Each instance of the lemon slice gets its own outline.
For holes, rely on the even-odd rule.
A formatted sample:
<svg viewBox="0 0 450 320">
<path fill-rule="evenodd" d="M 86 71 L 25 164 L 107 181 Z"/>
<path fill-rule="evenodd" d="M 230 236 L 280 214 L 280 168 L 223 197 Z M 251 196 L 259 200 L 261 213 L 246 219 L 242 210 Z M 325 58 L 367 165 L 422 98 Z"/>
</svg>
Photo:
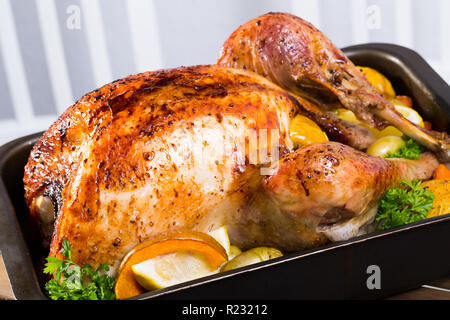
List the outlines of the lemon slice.
<svg viewBox="0 0 450 320">
<path fill-rule="evenodd" d="M 315 122 L 308 118 L 301 115 L 295 116 L 290 125 L 289 132 L 290 130 L 290 137 L 292 141 L 295 146 L 306 146 L 315 143 L 325 142 L 329 141 L 327 136 L 320 128 Z"/>
<path fill-rule="evenodd" d="M 145 292 L 144 288 L 159 288 L 188 280 L 209 274 L 220 268 L 222 264 L 228 260 L 227 254 L 223 246 L 211 236 L 205 233 L 189 230 L 179 230 L 171 233 L 163 234 L 157 237 L 144 241 L 131 250 L 124 258 L 121 262 L 115 284 L 115 291 L 117 299 L 124 299 L 138 295 Z M 137 280 L 137 278 L 142 283 L 142 287 Z"/>
<path fill-rule="evenodd" d="M 395 109 L 411 122 L 423 128 L 424 126 L 423 118 L 419 115 L 419 113 L 413 109 L 401 104 L 394 104 Z"/>
<path fill-rule="evenodd" d="M 141 286 L 148 290 L 152 290 L 159 289 L 178 284 L 184 282 L 200 278 L 217 272 L 217 269 L 215 270 L 211 268 L 203 254 L 198 252 L 186 251 L 179 251 L 159 256 L 132 266 L 132 270 L 137 281 Z"/>
<path fill-rule="evenodd" d="M 205 256 L 200 252 L 185 250 L 179 250 L 173 252 L 161 255 L 136 264 L 131 267 L 136 281 L 144 288 L 148 290 L 152 290 L 164 288 L 169 286 L 196 279 L 218 272 L 218 268 L 212 268 Z M 228 255 L 230 252 L 230 243 L 226 227 L 224 226 L 208 233 L 208 235 L 215 239 L 223 248 Z"/>
<path fill-rule="evenodd" d="M 227 229 L 224 225 L 223 227 L 216 229 L 208 233 L 211 236 L 220 244 L 222 245 L 222 246 L 225 250 L 228 256 L 230 255 L 230 241 L 228 236 Z"/>
</svg>

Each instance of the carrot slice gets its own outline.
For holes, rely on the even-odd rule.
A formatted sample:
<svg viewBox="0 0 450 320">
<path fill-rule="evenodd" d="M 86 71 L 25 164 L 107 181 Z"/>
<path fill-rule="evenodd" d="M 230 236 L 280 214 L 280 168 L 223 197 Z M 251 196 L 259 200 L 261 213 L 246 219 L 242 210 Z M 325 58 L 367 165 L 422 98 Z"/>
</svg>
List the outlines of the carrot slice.
<svg viewBox="0 0 450 320">
<path fill-rule="evenodd" d="M 434 175 L 434 179 L 446 179 L 450 178 L 450 169 L 448 169 L 445 165 L 441 164 L 440 164 L 437 169 Z"/>
<path fill-rule="evenodd" d="M 398 95 L 397 97 L 396 95 L 396 99 L 400 101 L 408 107 L 411 108 L 413 107 L 412 100 L 409 96 L 402 96 Z"/>
<path fill-rule="evenodd" d="M 156 257 L 162 255 L 182 250 L 202 253 L 212 268 L 219 268 L 222 263 L 228 260 L 227 254 L 224 248 L 212 237 L 204 233 L 187 230 L 169 234 L 166 234 L 144 242 L 138 245 L 125 256 L 119 268 L 119 272 L 116 280 L 115 289 L 117 299 L 126 299 L 144 293 L 146 290 L 141 287 L 135 279 L 131 266 Z"/>
</svg>

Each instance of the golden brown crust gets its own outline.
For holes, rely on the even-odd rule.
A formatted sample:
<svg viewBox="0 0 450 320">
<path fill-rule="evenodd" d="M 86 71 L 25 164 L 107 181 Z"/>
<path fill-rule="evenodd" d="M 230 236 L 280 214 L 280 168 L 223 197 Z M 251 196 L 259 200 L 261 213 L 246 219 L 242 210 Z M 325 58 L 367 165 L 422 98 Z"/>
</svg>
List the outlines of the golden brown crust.
<svg viewBox="0 0 450 320">
<path fill-rule="evenodd" d="M 280 162 L 279 168 L 276 174 L 265 178 L 264 185 L 265 189 L 276 201 L 279 207 L 287 211 L 303 216 L 316 216 L 316 223 L 332 223 L 361 214 L 373 207 L 390 187 L 398 184 L 401 179 L 402 171 L 393 163 L 385 159 L 371 156 L 339 143 L 329 142 L 309 146 L 292 153 L 283 158 Z"/>
<path fill-rule="evenodd" d="M 195 227 L 208 211 L 230 192 L 240 192 L 248 182 L 230 179 L 244 171 L 230 155 L 211 149 L 225 160 L 223 164 L 216 164 L 215 158 L 207 159 L 205 166 L 213 166 L 214 177 L 201 177 L 208 180 L 206 192 L 198 182 L 199 177 L 189 177 L 192 168 L 196 166 L 201 170 L 194 153 L 183 144 L 196 144 L 201 138 L 205 140 L 201 148 L 212 148 L 200 134 L 214 132 L 213 140 L 219 135 L 225 145 L 233 145 L 241 138 L 242 130 L 279 129 L 282 149 L 288 151 L 291 146 L 287 136 L 288 119 L 295 114 L 297 106 L 285 91 L 261 77 L 244 71 L 215 66 L 196 66 L 142 73 L 116 81 L 86 95 L 64 113 L 50 128 L 32 150 L 24 177 L 27 202 L 36 218 L 39 214 L 31 204 L 38 195 L 44 194 L 56 200 L 58 213 L 50 254 L 57 255 L 63 238 L 68 239 L 74 248 L 74 261 L 93 263 L 113 263 L 141 240 L 174 228 Z M 139 192 L 149 198 L 143 200 L 138 196 Z M 233 154 L 249 158 L 235 150 Z M 121 193 L 129 196 L 125 199 L 120 197 Z"/>
</svg>

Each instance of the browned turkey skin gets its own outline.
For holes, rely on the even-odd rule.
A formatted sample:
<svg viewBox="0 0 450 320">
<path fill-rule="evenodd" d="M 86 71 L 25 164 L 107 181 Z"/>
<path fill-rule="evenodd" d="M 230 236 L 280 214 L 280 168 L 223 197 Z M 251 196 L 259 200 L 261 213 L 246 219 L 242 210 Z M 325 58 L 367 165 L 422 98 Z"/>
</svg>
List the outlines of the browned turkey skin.
<svg viewBox="0 0 450 320">
<path fill-rule="evenodd" d="M 49 220 L 42 210 L 45 197 L 53 200 L 57 217 L 51 243 L 50 255 L 58 255 L 62 239 L 68 239 L 73 247 L 74 261 L 96 264 L 103 262 L 113 264 L 118 261 L 139 242 L 162 232 L 183 228 L 204 231 L 224 223 L 222 215 L 213 211 L 223 210 L 232 214 L 238 210 L 253 188 L 250 170 L 260 163 L 250 165 L 245 145 L 249 132 L 259 133 L 259 129 L 277 130 L 280 137 L 279 151 L 281 156 L 292 150 L 292 144 L 288 138 L 289 120 L 294 116 L 299 105 L 287 92 L 256 74 L 215 66 L 199 66 L 143 73 L 116 81 L 86 95 L 64 113 L 50 128 L 32 150 L 25 172 L 25 196 L 33 219 L 43 224 Z"/>
<path fill-rule="evenodd" d="M 73 247 L 72 259 L 79 264 L 89 263 L 94 266 L 104 262 L 116 267 L 127 252 L 141 242 L 165 232 L 182 229 L 189 229 L 204 232 L 226 225 L 232 243 L 244 249 L 260 245 L 272 245 L 284 250 L 297 250 L 326 243 L 330 237 L 322 226 L 364 216 L 388 189 L 397 185 L 403 179 L 426 179 L 432 175 L 438 163 L 433 154 L 424 154 L 419 161 L 401 160 L 390 161 L 369 156 L 350 147 L 336 142 L 317 144 L 294 151 L 288 132 L 290 120 L 305 107 L 286 91 L 262 77 L 247 71 L 216 66 L 198 66 L 142 73 L 116 81 L 86 95 L 70 108 L 55 122 L 34 147 L 25 170 L 25 194 L 32 218 L 43 223 L 50 222 L 46 217 L 49 199 L 53 200 L 57 216 L 51 240 L 50 256 L 58 256 L 63 239 L 67 239 Z M 252 155 L 269 146 L 260 143 L 262 132 L 277 132 L 278 139 L 270 133 L 270 140 L 278 142 L 279 161 L 273 161 L 269 171 L 263 175 L 261 169 L 268 162 L 260 157 L 251 162 Z M 260 142 L 253 145 L 249 137 L 254 134 Z"/>
<path fill-rule="evenodd" d="M 366 133 L 359 131 L 355 132 L 353 128 L 339 129 L 345 134 L 336 136 L 333 131 L 338 127 L 346 127 L 345 121 L 326 126 L 319 120 L 331 116 L 323 112 L 341 104 L 355 113 L 358 118 L 373 127 L 383 128 L 389 123 L 437 154 L 443 162 L 450 162 L 450 139 L 447 134 L 426 130 L 410 122 L 397 112 L 390 102 L 383 98 L 346 56 L 326 37 L 311 24 L 296 16 L 284 13 L 269 13 L 252 20 L 239 27 L 224 44 L 217 64 L 254 71 L 302 98 L 312 102 L 323 110 L 309 109 L 309 116 L 336 140 L 345 142 L 355 147 L 364 149 L 365 143 L 360 143 L 359 140 L 370 141 Z"/>
</svg>

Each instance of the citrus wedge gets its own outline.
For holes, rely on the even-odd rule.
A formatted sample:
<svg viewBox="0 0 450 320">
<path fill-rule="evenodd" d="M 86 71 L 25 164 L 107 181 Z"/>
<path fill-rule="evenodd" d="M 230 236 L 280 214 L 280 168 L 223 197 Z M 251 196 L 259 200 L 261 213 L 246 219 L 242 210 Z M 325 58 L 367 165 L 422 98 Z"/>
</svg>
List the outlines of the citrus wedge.
<svg viewBox="0 0 450 320">
<path fill-rule="evenodd" d="M 211 266 L 208 262 L 204 254 L 193 251 L 177 251 L 175 252 L 159 256 L 155 258 L 147 260 L 132 266 L 133 273 L 138 283 L 147 290 L 152 290 L 159 289 L 184 282 L 203 277 L 214 273 L 218 270 L 217 266 Z"/>
<path fill-rule="evenodd" d="M 230 255 L 230 241 L 228 236 L 227 229 L 224 225 L 223 227 L 216 229 L 208 233 L 211 236 L 219 243 L 220 243 L 225 250 L 228 256 Z"/>
<path fill-rule="evenodd" d="M 385 76 L 373 68 L 357 66 L 358 69 L 364 74 L 366 78 L 378 91 L 381 94 L 388 98 L 394 98 L 396 95 L 391 83 Z"/>
<path fill-rule="evenodd" d="M 117 299 L 124 299 L 138 295 L 145 292 L 144 288 L 137 282 L 133 270 L 133 266 L 154 258 L 158 258 L 154 264 L 150 266 L 147 273 L 141 268 L 137 269 L 142 281 L 142 273 L 146 274 L 147 282 L 142 282 L 150 285 L 148 287 L 156 288 L 168 283 L 152 277 L 156 271 L 162 271 L 161 266 L 165 265 L 170 265 L 183 267 L 183 259 L 186 264 L 185 267 L 194 266 L 193 260 L 199 260 L 198 264 L 196 268 L 201 269 L 201 264 L 205 262 L 208 270 L 217 270 L 228 258 L 227 253 L 221 244 L 216 241 L 213 237 L 205 233 L 188 230 L 162 235 L 156 238 L 141 243 L 128 253 L 123 260 L 120 266 L 115 286 L 115 291 Z M 164 255 L 171 257 L 167 262 L 161 262 Z M 162 272 L 161 277 L 169 275 L 171 271 L 169 269 L 166 273 Z M 189 274 L 190 270 L 185 268 L 184 273 Z M 175 277 L 179 274 L 172 272 Z M 171 255 L 170 254 L 180 252 L 179 254 Z M 182 252 L 190 252 L 187 255 Z M 152 280 L 156 283 L 151 285 Z M 173 261 L 173 259 L 182 261 Z"/>
<path fill-rule="evenodd" d="M 400 113 L 407 119 L 413 123 L 423 128 L 424 126 L 423 118 L 421 117 L 417 111 L 402 104 L 394 104 L 395 109 Z"/>
<path fill-rule="evenodd" d="M 329 141 L 327 136 L 315 122 L 308 118 L 301 115 L 297 115 L 291 122 L 289 130 L 290 132 L 290 137 L 295 147 L 296 146 L 306 146 L 315 143 L 325 142 Z"/>
</svg>

